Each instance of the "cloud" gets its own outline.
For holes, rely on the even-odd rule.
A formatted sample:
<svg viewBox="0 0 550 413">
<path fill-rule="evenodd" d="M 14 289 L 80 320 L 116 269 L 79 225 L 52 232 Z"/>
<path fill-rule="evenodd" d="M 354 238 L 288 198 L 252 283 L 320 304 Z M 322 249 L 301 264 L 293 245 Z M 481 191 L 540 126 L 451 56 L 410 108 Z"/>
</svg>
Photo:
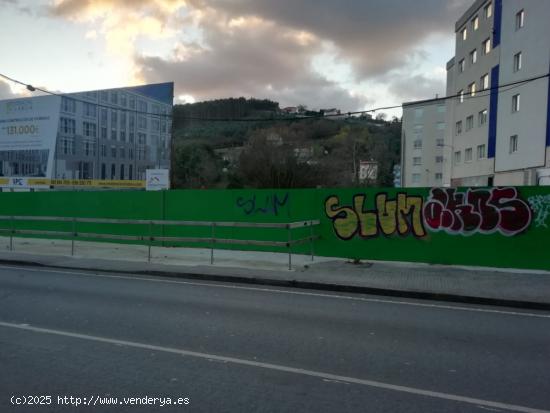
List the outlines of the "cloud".
<svg viewBox="0 0 550 413">
<path fill-rule="evenodd" d="M 396 80 L 391 83 L 389 87 L 389 92 L 396 96 L 400 97 L 405 102 L 434 98 L 437 93 L 440 97 L 445 96 L 445 80 L 437 77 L 427 77 L 424 75 L 418 75 L 408 76 L 398 76 Z"/>
<path fill-rule="evenodd" d="M 280 27 L 306 31 L 321 39 L 333 42 L 340 50 L 340 57 L 351 62 L 359 79 L 380 74 L 403 62 L 409 49 L 434 33 L 451 31 L 455 20 L 470 4 L 473 0 L 417 0 L 413 1 L 393 0 L 300 0 L 189 0 L 198 8 L 211 7 L 219 11 L 223 11 L 234 17 L 254 16 L 274 22 Z"/>
<path fill-rule="evenodd" d="M 176 84 L 176 95 L 185 95 L 200 100 L 228 96 L 256 96 L 280 100 L 282 104 L 306 104 L 312 106 L 336 106 L 350 110 L 363 107 L 367 102 L 364 95 L 351 93 L 351 83 L 374 82 L 397 70 L 407 75 L 387 80 L 389 91 L 401 100 L 421 98 L 443 90 L 440 78 L 433 79 L 423 74 L 411 74 L 411 63 L 427 59 L 418 50 L 418 45 L 436 33 L 452 33 L 453 23 L 473 0 L 417 0 L 413 1 L 393 0 L 178 0 L 55 0 L 50 9 L 52 15 L 90 24 L 98 35 L 105 39 L 111 54 L 126 58 L 135 80 L 150 82 L 174 80 Z M 333 61 L 350 68 L 351 80 L 341 81 L 337 75 L 327 79 L 311 67 L 315 57 L 325 52 L 327 43 L 331 45 Z M 172 54 L 145 54 L 138 47 L 140 37 L 169 40 L 173 50 Z"/>
<path fill-rule="evenodd" d="M 136 63 L 141 69 L 140 74 L 145 81 L 158 82 L 168 79 L 176 80 L 178 94 L 195 96 L 201 99 L 217 98 L 227 96 L 267 97 L 279 101 L 284 105 L 309 104 L 313 103 L 320 106 L 341 106 L 354 109 L 361 104 L 361 99 L 353 96 L 333 82 L 328 81 L 312 71 L 311 60 L 313 56 L 321 51 L 321 44 L 318 39 L 303 31 L 291 30 L 282 30 L 274 23 L 256 18 L 227 19 L 215 11 L 211 10 L 202 14 L 201 19 L 216 23 L 210 24 L 204 34 L 205 48 L 195 43 L 184 45 L 176 49 L 172 57 L 167 59 L 157 57 L 137 56 Z"/>
<path fill-rule="evenodd" d="M 14 93 L 11 89 L 9 84 L 2 79 L 0 79 L 0 99 L 9 99 L 14 98 L 19 96 Z"/>
</svg>

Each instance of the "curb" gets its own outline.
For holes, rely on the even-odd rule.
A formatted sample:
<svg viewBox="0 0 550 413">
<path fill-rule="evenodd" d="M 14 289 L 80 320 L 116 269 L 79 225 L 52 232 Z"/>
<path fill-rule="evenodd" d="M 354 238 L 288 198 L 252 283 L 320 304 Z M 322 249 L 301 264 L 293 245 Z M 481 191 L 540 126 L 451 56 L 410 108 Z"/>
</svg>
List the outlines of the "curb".
<svg viewBox="0 0 550 413">
<path fill-rule="evenodd" d="M 209 274 L 201 274 L 182 272 L 171 272 L 155 270 L 148 270 L 128 271 L 53 265 L 44 264 L 39 262 L 16 260 L 0 259 L 0 264 L 9 265 L 16 265 L 26 267 L 35 267 L 65 270 L 91 271 L 99 273 L 112 273 L 130 275 L 142 275 L 193 280 L 248 284 L 330 292 L 340 292 L 373 295 L 398 298 L 405 298 L 429 301 L 439 301 L 455 303 L 472 304 L 523 309 L 550 311 L 550 302 L 546 303 L 539 302 L 481 297 L 453 294 L 379 288 L 327 283 L 318 283 L 309 281 L 291 280 L 286 280 L 267 278 Z"/>
</svg>

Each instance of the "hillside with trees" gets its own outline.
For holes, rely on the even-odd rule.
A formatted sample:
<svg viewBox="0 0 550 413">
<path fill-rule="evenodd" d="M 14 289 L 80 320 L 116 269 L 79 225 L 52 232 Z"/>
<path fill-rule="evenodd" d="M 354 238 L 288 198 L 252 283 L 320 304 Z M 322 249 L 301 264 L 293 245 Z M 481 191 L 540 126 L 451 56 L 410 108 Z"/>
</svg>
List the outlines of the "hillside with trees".
<svg viewBox="0 0 550 413">
<path fill-rule="evenodd" d="M 399 163 L 401 124 L 395 117 L 390 123 L 381 116 L 375 119 L 368 117 L 352 117 L 324 118 L 321 113 L 308 111 L 303 106 L 301 113 L 319 117 L 308 118 L 287 114 L 279 109 L 278 103 L 267 100 L 234 98 L 174 106 L 174 140 L 172 157 L 173 183 L 174 188 L 292 188 L 370 186 L 393 186 L 393 166 Z M 359 166 L 362 161 L 377 162 L 377 179 L 360 180 Z"/>
</svg>

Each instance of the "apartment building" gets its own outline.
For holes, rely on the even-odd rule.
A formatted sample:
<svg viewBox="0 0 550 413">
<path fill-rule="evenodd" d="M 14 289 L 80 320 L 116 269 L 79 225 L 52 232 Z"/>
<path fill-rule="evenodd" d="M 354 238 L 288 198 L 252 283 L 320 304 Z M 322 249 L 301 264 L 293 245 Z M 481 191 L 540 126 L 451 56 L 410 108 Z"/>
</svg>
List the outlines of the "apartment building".
<svg viewBox="0 0 550 413">
<path fill-rule="evenodd" d="M 0 123 L 7 126 L 0 129 L 0 174 L 5 177 L 63 179 L 140 180 L 144 180 L 147 169 L 168 169 L 170 165 L 171 131 L 171 119 L 173 100 L 173 82 L 151 85 L 74 93 L 57 96 L 41 96 L 0 101 Z"/>
<path fill-rule="evenodd" d="M 401 184 L 405 187 L 420 187 L 443 186 L 443 171 L 446 163 L 450 161 L 445 155 L 446 106 L 444 101 L 408 103 L 403 103 L 402 135 Z"/>
<path fill-rule="evenodd" d="M 453 160 L 444 169 L 444 182 L 453 186 L 508 185 L 537 185 L 541 170 L 550 167 L 550 109 L 548 77 L 522 83 L 515 83 L 549 74 L 550 68 L 550 26 L 547 21 L 550 14 L 550 2 L 546 0 L 477 0 L 456 23 L 456 55 L 447 63 L 447 96 L 458 96 L 447 100 L 445 144 L 445 156 Z"/>
</svg>

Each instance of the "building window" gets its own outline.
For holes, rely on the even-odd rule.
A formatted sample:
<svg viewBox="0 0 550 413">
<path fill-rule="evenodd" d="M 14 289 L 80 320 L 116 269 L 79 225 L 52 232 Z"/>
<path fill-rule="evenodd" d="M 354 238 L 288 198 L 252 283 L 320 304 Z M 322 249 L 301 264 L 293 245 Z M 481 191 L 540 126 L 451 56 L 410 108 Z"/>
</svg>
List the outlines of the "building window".
<svg viewBox="0 0 550 413">
<path fill-rule="evenodd" d="M 525 14 L 523 9 L 516 14 L 516 30 L 518 30 L 524 27 L 524 24 Z"/>
<path fill-rule="evenodd" d="M 74 143 L 73 139 L 65 138 L 61 140 L 62 146 L 62 151 L 64 155 L 73 155 L 75 154 L 74 147 Z"/>
<path fill-rule="evenodd" d="M 160 130 L 160 120 L 156 119 L 152 119 L 151 124 L 151 131 L 154 132 L 158 133 Z M 417 111 L 415 114 L 416 117 L 419 117 Z M 420 117 L 422 116 L 423 110 L 421 111 Z M 418 111 L 418 109 L 416 110 Z"/>
<path fill-rule="evenodd" d="M 133 148 L 129 148 L 128 155 L 130 156 L 128 156 L 130 160 L 133 160 L 134 158 L 134 152 Z"/>
<path fill-rule="evenodd" d="M 124 180 L 125 176 L 125 167 L 123 163 L 120 167 L 120 180 Z"/>
<path fill-rule="evenodd" d="M 117 104 L 118 102 L 118 92 L 114 91 L 111 91 L 111 103 L 113 104 Z"/>
<path fill-rule="evenodd" d="M 120 158 L 124 159 L 126 157 L 125 154 L 125 148 L 122 147 L 120 148 L 119 149 Z"/>
<path fill-rule="evenodd" d="M 101 147 L 101 152 L 100 152 L 102 157 L 106 157 L 107 155 L 107 149 L 105 144 L 102 144 Z"/>
<path fill-rule="evenodd" d="M 446 113 L 446 106 L 444 105 L 439 105 L 437 108 L 437 112 L 440 113 Z"/>
<path fill-rule="evenodd" d="M 464 90 L 460 90 L 458 93 L 458 95 L 459 103 L 463 103 L 464 101 Z"/>
<path fill-rule="evenodd" d="M 485 108 L 485 110 L 480 111 L 478 115 L 478 122 L 479 126 L 482 126 L 487 123 L 488 112 Z"/>
<path fill-rule="evenodd" d="M 473 152 L 472 148 L 467 148 L 465 151 L 465 162 L 471 162 L 473 157 Z"/>
<path fill-rule="evenodd" d="M 462 121 L 458 121 L 457 123 L 456 121 L 456 135 L 460 135 L 462 132 Z"/>
<path fill-rule="evenodd" d="M 138 144 L 145 145 L 146 143 L 146 134 L 144 133 L 138 133 Z"/>
<path fill-rule="evenodd" d="M 108 92 L 106 91 L 101 91 L 100 93 L 102 103 L 103 102 L 108 102 Z"/>
<path fill-rule="evenodd" d="M 126 140 L 126 132 L 124 131 L 120 131 L 120 140 L 121 142 L 125 142 Z"/>
<path fill-rule="evenodd" d="M 413 160 L 413 165 L 416 166 L 422 165 L 422 158 L 420 157 L 414 157 Z"/>
<path fill-rule="evenodd" d="M 470 52 L 470 62 L 471 64 L 475 64 L 477 61 L 477 49 L 475 49 Z"/>
<path fill-rule="evenodd" d="M 422 147 L 422 140 L 415 140 L 414 143 L 414 149 L 421 149 Z"/>
<path fill-rule="evenodd" d="M 475 32 L 476 31 L 479 29 L 479 17 L 476 15 L 472 20 L 472 28 Z"/>
<path fill-rule="evenodd" d="M 466 118 L 466 130 L 468 131 L 472 129 L 473 129 L 474 123 L 474 117 L 475 116 L 471 115 Z"/>
<path fill-rule="evenodd" d="M 491 49 L 491 38 L 487 38 L 482 44 L 482 48 L 483 52 L 484 55 L 488 55 L 490 53 Z"/>
<path fill-rule="evenodd" d="M 88 141 L 88 140 L 84 142 L 84 151 L 86 156 L 95 155 L 95 147 L 94 142 Z"/>
<path fill-rule="evenodd" d="M 481 77 L 481 84 L 482 90 L 488 90 L 489 88 L 489 74 L 486 74 Z"/>
<path fill-rule="evenodd" d="M 438 163 L 443 163 L 443 156 L 436 156 L 435 158 L 435 162 Z"/>
<path fill-rule="evenodd" d="M 101 129 L 101 139 L 107 139 L 107 128 L 102 126 Z"/>
<path fill-rule="evenodd" d="M 96 124 L 94 123 L 87 122 L 83 122 L 83 132 L 84 136 L 89 137 L 96 137 Z"/>
<path fill-rule="evenodd" d="M 454 158 L 455 164 L 459 164 L 461 161 L 461 153 L 460 151 L 456 151 L 454 154 Z"/>
<path fill-rule="evenodd" d="M 445 122 L 438 122 L 436 126 L 438 130 L 445 130 L 445 126 L 446 126 Z"/>
<path fill-rule="evenodd" d="M 514 72 L 517 72 L 521 70 L 522 68 L 522 53 L 520 52 L 514 55 Z"/>
<path fill-rule="evenodd" d="M 101 179 L 106 179 L 106 164 L 102 163 L 101 168 Z"/>
<path fill-rule="evenodd" d="M 510 154 L 514 153 L 518 151 L 518 135 L 514 135 L 510 137 L 509 152 Z"/>
<path fill-rule="evenodd" d="M 62 111 L 64 112 L 71 113 L 75 113 L 76 111 L 76 100 L 65 97 L 62 97 Z"/>
<path fill-rule="evenodd" d="M 461 59 L 459 62 L 459 72 L 462 73 L 465 71 L 465 59 Z"/>
<path fill-rule="evenodd" d="M 412 183 L 415 184 L 419 184 L 421 180 L 421 175 L 419 174 L 412 174 Z"/>
<path fill-rule="evenodd" d="M 520 111 L 520 94 L 517 94 L 512 97 L 512 112 L 515 113 Z"/>
<path fill-rule="evenodd" d="M 116 146 L 111 146 L 111 157 L 116 159 L 117 155 L 117 151 Z"/>
<path fill-rule="evenodd" d="M 124 107 L 126 107 L 127 103 L 127 97 L 125 93 L 120 93 L 120 105 Z"/>
<path fill-rule="evenodd" d="M 107 109 L 102 108 L 100 112 L 100 123 L 102 127 L 106 127 L 107 125 L 108 114 Z"/>
<path fill-rule="evenodd" d="M 95 104 L 88 103 L 84 103 L 84 116 L 94 118 L 98 117 L 97 116 L 97 108 Z"/>
<path fill-rule="evenodd" d="M 116 175 L 116 166 L 117 165 L 113 164 L 111 166 L 111 179 L 114 180 Z"/>
<path fill-rule="evenodd" d="M 122 112 L 120 115 L 120 129 L 122 130 L 126 130 L 126 121 L 127 117 L 125 112 Z"/>
<path fill-rule="evenodd" d="M 472 83 L 468 86 L 468 92 L 469 96 L 473 96 L 472 97 L 476 95 L 476 82 Z"/>
<path fill-rule="evenodd" d="M 129 173 L 128 177 L 131 181 L 133 178 L 133 165 L 129 165 Z"/>
<path fill-rule="evenodd" d="M 147 118 L 144 116 L 139 116 L 138 119 L 138 128 L 141 129 L 147 129 Z"/>
<path fill-rule="evenodd" d="M 489 2 L 484 8 L 484 14 L 486 19 L 488 19 L 492 17 L 493 11 L 493 7 L 491 2 Z"/>
<path fill-rule="evenodd" d="M 444 140 L 445 139 L 440 138 L 436 139 L 436 146 L 439 147 L 443 147 L 444 145 Z"/>
<path fill-rule="evenodd" d="M 75 119 L 61 118 L 60 121 L 60 132 L 66 135 L 74 135 L 75 133 Z"/>
<path fill-rule="evenodd" d="M 129 141 L 130 143 L 134 143 L 134 136 L 135 136 L 134 132 L 129 132 Z"/>
<path fill-rule="evenodd" d="M 463 41 L 467 40 L 467 28 L 463 28 L 461 32 L 461 36 Z"/>
<path fill-rule="evenodd" d="M 146 113 L 148 109 L 148 106 L 146 101 L 139 100 L 138 103 L 138 111 L 141 112 Z"/>
<path fill-rule="evenodd" d="M 443 174 L 441 173 L 436 173 L 435 176 L 435 180 L 438 181 L 442 181 L 443 177 Z"/>
<path fill-rule="evenodd" d="M 486 146 L 484 145 L 478 145 L 477 148 L 477 158 L 478 160 L 483 159 L 485 159 L 486 155 Z"/>
</svg>

